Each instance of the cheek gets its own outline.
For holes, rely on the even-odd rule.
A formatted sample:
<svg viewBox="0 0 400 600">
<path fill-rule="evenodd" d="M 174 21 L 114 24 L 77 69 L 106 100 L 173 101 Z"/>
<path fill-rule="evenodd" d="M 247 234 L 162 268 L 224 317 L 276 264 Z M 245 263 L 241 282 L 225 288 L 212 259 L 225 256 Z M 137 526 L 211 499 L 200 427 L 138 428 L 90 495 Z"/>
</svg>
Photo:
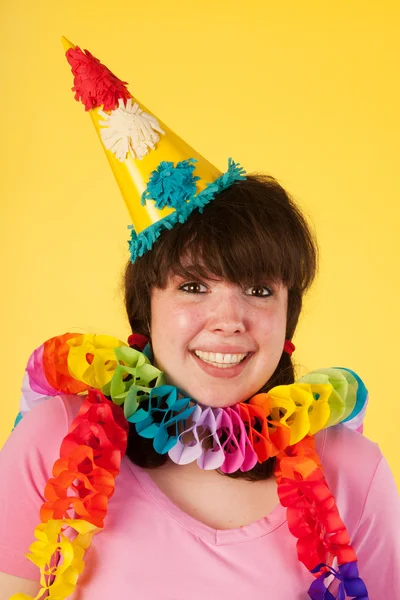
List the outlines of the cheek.
<svg viewBox="0 0 400 600">
<path fill-rule="evenodd" d="M 197 306 L 184 306 L 170 298 L 155 297 L 151 305 L 151 311 L 152 318 L 151 325 L 153 342 L 162 341 L 163 346 L 173 343 L 180 345 L 189 342 L 196 333 L 201 328 L 202 322 L 201 312 Z"/>
<path fill-rule="evenodd" d="M 169 316 L 170 322 L 170 326 L 178 331 L 182 334 L 187 333 L 187 337 L 190 337 L 190 333 L 198 327 L 200 323 L 200 313 L 196 308 L 187 306 L 183 307 L 177 304 L 173 306 Z"/>
<path fill-rule="evenodd" d="M 286 334 L 286 309 L 281 309 L 277 311 L 270 311 L 272 313 L 260 315 L 259 318 L 254 321 L 258 330 L 258 337 L 266 343 L 276 342 L 278 350 L 281 343 L 283 344 Z"/>
</svg>

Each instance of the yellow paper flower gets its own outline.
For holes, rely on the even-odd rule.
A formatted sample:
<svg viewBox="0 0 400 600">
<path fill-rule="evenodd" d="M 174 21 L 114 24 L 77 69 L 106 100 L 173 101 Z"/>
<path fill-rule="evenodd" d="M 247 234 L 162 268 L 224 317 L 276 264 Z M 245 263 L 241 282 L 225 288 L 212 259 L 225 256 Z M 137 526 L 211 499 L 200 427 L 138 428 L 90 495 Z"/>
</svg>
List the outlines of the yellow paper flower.
<svg viewBox="0 0 400 600">
<path fill-rule="evenodd" d="M 296 386 L 305 390 L 312 396 L 312 402 L 308 410 L 308 415 L 310 423 L 309 435 L 313 435 L 325 427 L 329 419 L 331 412 L 329 402 L 332 392 L 332 386 L 328 384 L 301 384 L 297 383 Z"/>
<path fill-rule="evenodd" d="M 338 424 L 349 416 L 353 410 L 356 402 L 357 387 L 357 382 L 353 376 L 348 371 L 337 368 L 328 368 L 326 369 L 320 369 L 313 371 L 300 379 L 299 383 L 321 384 L 330 385 L 331 389 L 329 400 L 330 414 L 327 426 L 329 427 Z"/>
<path fill-rule="evenodd" d="M 291 431 L 290 445 L 296 443 L 308 434 L 310 427 L 310 423 L 308 415 L 308 409 L 311 405 L 313 400 L 311 393 L 293 384 L 288 386 L 278 386 L 272 389 L 269 393 L 271 400 L 271 408 L 272 416 L 277 420 L 289 426 Z M 279 416 L 275 413 L 279 410 Z"/>
<path fill-rule="evenodd" d="M 309 434 L 314 434 L 325 426 L 330 416 L 330 408 L 328 403 L 332 390 L 332 386 L 328 384 L 322 385 L 296 384 L 278 386 L 272 389 L 268 394 L 270 398 L 271 414 L 274 419 L 289 426 L 291 431 L 290 445 L 295 444 Z"/>
<path fill-rule="evenodd" d="M 72 519 L 64 519 L 62 520 L 50 520 L 46 523 L 42 523 L 36 527 L 35 532 L 36 541 L 31 544 L 27 556 L 40 570 L 40 583 L 42 587 L 35 599 L 40 600 L 48 592 L 48 598 L 55 600 L 62 600 L 72 594 L 79 576 L 84 567 L 83 559 L 85 551 L 90 545 L 94 534 L 98 532 L 98 528 L 84 520 Z M 12 596 L 9 600 L 32 600 L 31 596 L 21 593 Z M 55 565 L 55 557 L 59 553 L 62 559 Z"/>
<path fill-rule="evenodd" d="M 117 361 L 114 353 L 114 349 L 121 346 L 126 346 L 126 344 L 116 338 L 104 335 L 85 334 L 79 338 L 74 338 L 68 341 L 71 349 L 68 355 L 68 367 L 72 375 L 77 379 L 97 389 L 101 389 L 106 384 L 110 381 L 117 365 Z"/>
</svg>

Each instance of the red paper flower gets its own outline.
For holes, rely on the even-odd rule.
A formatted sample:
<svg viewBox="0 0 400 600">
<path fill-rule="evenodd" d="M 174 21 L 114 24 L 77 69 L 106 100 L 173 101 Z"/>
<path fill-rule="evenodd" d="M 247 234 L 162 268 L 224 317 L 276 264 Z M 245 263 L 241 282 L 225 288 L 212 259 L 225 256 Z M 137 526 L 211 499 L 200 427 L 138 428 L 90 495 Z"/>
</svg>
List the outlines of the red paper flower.
<svg viewBox="0 0 400 600">
<path fill-rule="evenodd" d="M 108 470 L 115 478 L 119 471 L 121 459 L 126 450 L 128 429 L 128 424 L 124 416 L 123 409 L 109 401 L 99 390 L 90 390 L 77 415 L 71 425 L 68 433 L 63 440 L 60 451 L 61 458 L 67 458 L 79 445 L 87 446 L 93 449 L 95 466 Z"/>
<path fill-rule="evenodd" d="M 284 424 L 268 420 L 269 412 L 269 402 L 267 394 L 260 394 L 250 399 L 249 403 L 238 403 L 235 408 L 240 415 L 245 425 L 247 434 L 256 453 L 259 464 L 276 455 L 283 449 L 287 447 L 290 441 L 290 428 Z"/>
<path fill-rule="evenodd" d="M 43 370 L 47 381 L 53 388 L 59 392 L 67 394 L 79 394 L 89 390 L 90 386 L 72 376 L 68 367 L 68 355 L 71 348 L 67 342 L 71 339 L 76 338 L 83 338 L 82 334 L 78 334 L 66 333 L 66 334 L 54 337 L 45 342 L 43 348 Z"/>
<path fill-rule="evenodd" d="M 67 458 L 57 460 L 53 468 L 53 477 L 46 483 L 45 494 L 46 502 L 42 505 L 40 513 L 42 522 L 52 519 L 75 518 L 78 516 L 99 527 L 104 527 L 104 520 L 107 510 L 108 499 L 113 495 L 115 485 L 113 475 L 105 469 L 100 468 L 95 466 L 93 449 L 86 446 L 77 446 Z M 68 513 L 72 508 L 77 515 L 72 516 Z"/>
<path fill-rule="evenodd" d="M 124 416 L 123 409 L 110 401 L 98 390 L 90 390 L 61 445 L 60 457 L 53 466 L 53 477 L 48 480 L 45 490 L 46 501 L 41 508 L 41 518 L 43 522 L 53 519 L 71 518 L 70 511 L 74 510 L 77 516 L 99 527 L 103 527 L 107 510 L 108 500 L 114 492 L 114 479 L 118 475 L 122 458 L 125 453 L 129 426 Z"/>
<path fill-rule="evenodd" d="M 308 436 L 302 440 L 281 452 L 278 456 L 277 466 L 275 472 L 278 485 L 278 493 L 282 506 L 287 507 L 287 521 L 290 532 L 298 538 L 297 547 L 299 560 L 310 570 L 314 569 L 319 563 L 328 563 L 333 556 L 337 557 L 338 565 L 357 560 L 356 554 L 350 544 L 350 537 L 340 516 L 333 496 L 325 479 L 324 473 L 314 446 L 315 442 L 313 436 Z"/>
<path fill-rule="evenodd" d="M 89 110 L 97 107 L 103 106 L 103 110 L 108 111 L 114 110 L 117 107 L 119 99 L 127 100 L 131 95 L 126 87 L 127 83 L 119 79 L 104 65 L 87 50 L 83 51 L 77 46 L 66 51 L 66 56 L 71 67 L 74 78 L 74 86 L 71 90 L 75 92 L 75 99 L 82 101 L 85 106 L 85 110 Z"/>
</svg>

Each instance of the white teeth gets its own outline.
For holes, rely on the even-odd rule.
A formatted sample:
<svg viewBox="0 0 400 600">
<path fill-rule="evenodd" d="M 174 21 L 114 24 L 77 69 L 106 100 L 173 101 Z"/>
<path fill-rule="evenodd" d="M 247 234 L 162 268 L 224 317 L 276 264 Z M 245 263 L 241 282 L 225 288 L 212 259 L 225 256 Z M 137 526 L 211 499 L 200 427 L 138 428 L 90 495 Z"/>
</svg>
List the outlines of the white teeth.
<svg viewBox="0 0 400 600">
<path fill-rule="evenodd" d="M 228 368 L 235 364 L 241 362 L 249 353 L 239 354 L 227 354 L 208 352 L 203 352 L 195 349 L 194 353 L 201 359 L 205 362 L 221 368 Z"/>
</svg>

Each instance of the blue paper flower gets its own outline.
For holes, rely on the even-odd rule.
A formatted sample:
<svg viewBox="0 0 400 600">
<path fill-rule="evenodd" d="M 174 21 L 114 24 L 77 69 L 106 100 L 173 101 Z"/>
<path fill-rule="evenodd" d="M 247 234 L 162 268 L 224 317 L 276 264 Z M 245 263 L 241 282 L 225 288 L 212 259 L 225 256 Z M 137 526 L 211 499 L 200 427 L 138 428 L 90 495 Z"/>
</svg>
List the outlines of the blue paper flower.
<svg viewBox="0 0 400 600">
<path fill-rule="evenodd" d="M 316 574 L 323 568 L 327 569 L 318 576 L 311 585 L 308 592 L 309 597 L 313 600 L 344 600 L 348 597 L 363 599 L 368 599 L 368 592 L 364 582 L 359 576 L 357 564 L 357 561 L 351 561 L 351 562 L 340 565 L 338 571 L 324 563 L 320 563 L 313 569 L 309 572 Z M 334 596 L 326 587 L 324 580 L 332 574 L 340 582 L 337 590 L 338 594 Z"/>
<path fill-rule="evenodd" d="M 208 183 L 206 187 L 193 199 L 193 203 L 200 213 L 202 213 L 205 206 L 213 200 L 221 192 L 228 188 L 237 181 L 245 180 L 246 178 L 244 168 L 239 163 L 235 163 L 232 158 L 229 158 L 228 163 L 228 170 L 213 182 Z"/>
<path fill-rule="evenodd" d="M 190 406 L 191 402 L 190 398 L 184 398 L 178 399 L 178 391 L 175 386 L 164 385 L 151 390 L 149 398 L 148 410 L 141 408 L 128 418 L 128 421 L 136 424 L 136 430 L 141 437 L 153 439 L 153 447 L 160 454 L 165 454 L 176 444 L 179 433 L 179 423 L 186 420 L 193 412 L 196 405 Z"/>
<path fill-rule="evenodd" d="M 175 167 L 173 162 L 162 161 L 157 168 L 151 174 L 146 189 L 142 195 L 141 201 L 143 205 L 148 199 L 154 200 L 156 208 L 161 209 L 167 206 L 172 207 L 178 210 L 185 205 L 187 201 L 196 193 L 196 181 L 201 178 L 193 175 L 196 160 L 192 158 L 189 159 L 178 162 Z"/>
<path fill-rule="evenodd" d="M 130 259 L 132 263 L 152 248 L 154 243 L 164 230 L 171 229 L 178 223 L 184 223 L 195 209 L 202 213 L 206 205 L 210 203 L 218 194 L 236 182 L 246 179 L 244 168 L 230 158 L 228 162 L 228 170 L 214 181 L 207 183 L 205 188 L 197 194 L 195 183 L 199 178 L 193 174 L 195 159 L 191 158 L 180 162 L 176 166 L 171 162 L 161 162 L 157 169 L 151 174 L 147 188 L 142 196 L 142 205 L 149 199 L 155 200 L 158 209 L 168 205 L 176 208 L 176 211 L 157 221 L 137 234 L 131 226 L 131 237 L 129 241 Z"/>
</svg>

